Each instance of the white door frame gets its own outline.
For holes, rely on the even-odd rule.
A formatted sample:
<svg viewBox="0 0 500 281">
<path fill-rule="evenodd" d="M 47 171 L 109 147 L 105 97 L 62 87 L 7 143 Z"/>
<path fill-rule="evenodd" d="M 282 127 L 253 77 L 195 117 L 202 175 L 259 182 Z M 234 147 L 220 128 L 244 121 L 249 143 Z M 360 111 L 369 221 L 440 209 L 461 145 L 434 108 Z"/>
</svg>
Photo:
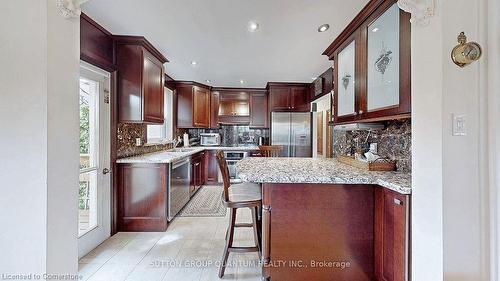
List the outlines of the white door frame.
<svg viewBox="0 0 500 281">
<path fill-rule="evenodd" d="M 484 266 L 489 265 L 489 269 L 485 268 L 488 272 L 482 274 L 489 273 L 490 280 L 496 281 L 500 280 L 500 187 L 500 82 L 498 78 L 500 74 L 500 4 L 497 0 L 489 0 L 485 1 L 481 1 L 482 6 L 480 10 L 480 18 L 484 19 L 481 23 L 481 36 L 484 41 L 485 47 L 485 66 L 481 69 L 482 81 L 486 88 L 480 92 L 485 94 L 485 108 L 487 112 L 486 121 L 483 126 L 486 128 L 487 136 L 486 160 L 484 167 L 488 168 L 487 173 L 488 177 L 485 181 L 489 189 L 485 203 L 489 203 L 489 213 L 484 214 L 489 217 L 489 241 L 484 241 L 483 250 L 486 246 L 489 250 L 489 263 Z"/>
<path fill-rule="evenodd" d="M 110 237 L 111 229 L 111 195 L 110 150 L 110 97 L 110 73 L 87 63 L 82 61 L 80 64 L 80 76 L 101 82 L 101 86 L 99 90 L 98 104 L 99 118 L 98 122 L 99 126 L 99 138 L 98 153 L 99 157 L 97 171 L 97 226 L 91 230 L 79 237 L 78 242 L 78 248 L 79 258 L 82 257 L 100 244 L 105 240 Z M 108 173 L 103 173 L 104 168 L 108 168 Z"/>
</svg>

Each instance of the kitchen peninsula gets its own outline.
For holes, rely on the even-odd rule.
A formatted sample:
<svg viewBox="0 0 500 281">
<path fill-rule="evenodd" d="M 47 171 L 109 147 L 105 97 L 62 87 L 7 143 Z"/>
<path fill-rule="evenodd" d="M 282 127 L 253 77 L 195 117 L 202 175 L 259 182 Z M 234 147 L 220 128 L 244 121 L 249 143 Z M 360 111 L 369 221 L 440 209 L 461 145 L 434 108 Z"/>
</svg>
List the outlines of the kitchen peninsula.
<svg viewBox="0 0 500 281">
<path fill-rule="evenodd" d="M 238 174 L 243 181 L 262 183 L 263 197 L 262 232 L 263 246 L 263 277 L 274 280 L 408 280 L 409 260 L 409 211 L 411 188 L 411 177 L 410 173 L 392 172 L 376 172 L 366 171 L 343 164 L 333 159 L 291 158 L 246 158 L 237 164 Z"/>
</svg>

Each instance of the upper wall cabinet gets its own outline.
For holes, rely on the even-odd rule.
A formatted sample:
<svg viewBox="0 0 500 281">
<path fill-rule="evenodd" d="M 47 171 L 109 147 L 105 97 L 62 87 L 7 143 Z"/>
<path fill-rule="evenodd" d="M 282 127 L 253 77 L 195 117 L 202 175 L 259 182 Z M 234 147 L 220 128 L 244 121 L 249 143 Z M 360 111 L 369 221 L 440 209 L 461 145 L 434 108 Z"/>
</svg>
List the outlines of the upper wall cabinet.
<svg viewBox="0 0 500 281">
<path fill-rule="evenodd" d="M 116 64 L 118 72 L 118 113 L 120 122 L 159 123 L 164 123 L 164 73 L 163 64 L 168 60 L 155 49 L 144 37 L 134 36 L 114 36 L 116 47 Z"/>
<path fill-rule="evenodd" d="M 177 107 L 177 128 L 208 128 L 211 126 L 210 117 L 210 113 L 211 93 L 209 87 L 204 85 L 193 82 L 178 82 L 176 85 Z"/>
<path fill-rule="evenodd" d="M 269 128 L 268 121 L 268 97 L 266 92 L 252 92 L 250 95 L 250 128 Z"/>
<path fill-rule="evenodd" d="M 410 15 L 399 9 L 395 0 L 372 0 L 365 7 L 330 46 L 324 53 L 334 60 L 334 123 L 344 123 L 394 119 L 404 116 L 409 116 L 411 109 L 410 36 Z"/>
<path fill-rule="evenodd" d="M 288 83 L 270 82 L 267 86 L 269 94 L 269 111 L 272 112 L 282 111 L 295 112 L 306 112 L 310 110 L 309 97 L 309 84 L 297 83 Z"/>
<path fill-rule="evenodd" d="M 113 71 L 115 66 L 113 60 L 113 38 L 111 33 L 110 33 L 82 12 L 80 19 L 80 58 L 89 63 L 109 71 Z"/>
<path fill-rule="evenodd" d="M 218 117 L 219 111 L 220 97 L 220 93 L 217 91 L 213 91 L 211 92 L 210 101 L 210 128 L 215 129 L 217 129 L 219 125 L 219 121 Z"/>
</svg>

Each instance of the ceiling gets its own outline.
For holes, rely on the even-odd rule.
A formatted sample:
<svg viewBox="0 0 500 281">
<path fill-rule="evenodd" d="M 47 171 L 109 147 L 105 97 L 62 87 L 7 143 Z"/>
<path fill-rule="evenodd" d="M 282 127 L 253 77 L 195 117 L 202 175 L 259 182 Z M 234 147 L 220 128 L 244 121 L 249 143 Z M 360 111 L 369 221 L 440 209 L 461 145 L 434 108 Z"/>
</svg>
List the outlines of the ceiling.
<svg viewBox="0 0 500 281">
<path fill-rule="evenodd" d="M 171 61 L 165 65 L 166 73 L 176 80 L 191 80 L 214 86 L 241 87 L 264 87 L 268 81 L 311 82 L 313 77 L 318 76 L 331 65 L 327 57 L 321 54 L 362 8 L 368 0 L 234 0 L 90 0 L 82 6 L 84 12 L 114 34 L 125 35 L 141 35 L 145 37 Z M 259 22 L 259 29 L 255 32 L 249 32 L 247 27 L 249 21 Z M 318 25 L 329 23 L 330 29 L 322 33 L 317 32 Z M 195 66 L 190 65 L 192 61 L 198 62 Z"/>
</svg>

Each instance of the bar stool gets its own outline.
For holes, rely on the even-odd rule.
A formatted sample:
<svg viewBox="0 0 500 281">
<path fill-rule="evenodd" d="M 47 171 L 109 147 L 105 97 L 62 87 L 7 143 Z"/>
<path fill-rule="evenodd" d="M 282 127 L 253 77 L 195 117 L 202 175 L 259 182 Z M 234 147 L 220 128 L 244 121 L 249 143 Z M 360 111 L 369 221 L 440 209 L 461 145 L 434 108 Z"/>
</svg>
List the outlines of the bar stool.
<svg viewBox="0 0 500 281">
<path fill-rule="evenodd" d="M 279 145 L 273 145 L 269 146 L 259 146 L 259 150 L 262 157 L 279 157 L 283 149 L 283 146 Z"/>
<path fill-rule="evenodd" d="M 261 246 L 259 238 L 257 222 L 258 209 L 262 207 L 262 202 L 261 187 L 259 184 L 247 183 L 242 183 L 231 185 L 230 180 L 229 172 L 223 151 L 219 150 L 216 154 L 217 161 L 223 178 L 224 190 L 222 197 L 223 203 L 226 207 L 230 209 L 229 225 L 226 234 L 226 243 L 218 276 L 222 278 L 224 274 L 230 252 L 242 253 L 251 252 L 258 252 L 259 260 L 261 257 Z M 253 227 L 255 246 L 253 247 L 233 247 L 234 231 L 236 227 Z M 252 223 L 236 223 L 236 216 L 238 208 L 250 208 L 252 215 Z"/>
</svg>

